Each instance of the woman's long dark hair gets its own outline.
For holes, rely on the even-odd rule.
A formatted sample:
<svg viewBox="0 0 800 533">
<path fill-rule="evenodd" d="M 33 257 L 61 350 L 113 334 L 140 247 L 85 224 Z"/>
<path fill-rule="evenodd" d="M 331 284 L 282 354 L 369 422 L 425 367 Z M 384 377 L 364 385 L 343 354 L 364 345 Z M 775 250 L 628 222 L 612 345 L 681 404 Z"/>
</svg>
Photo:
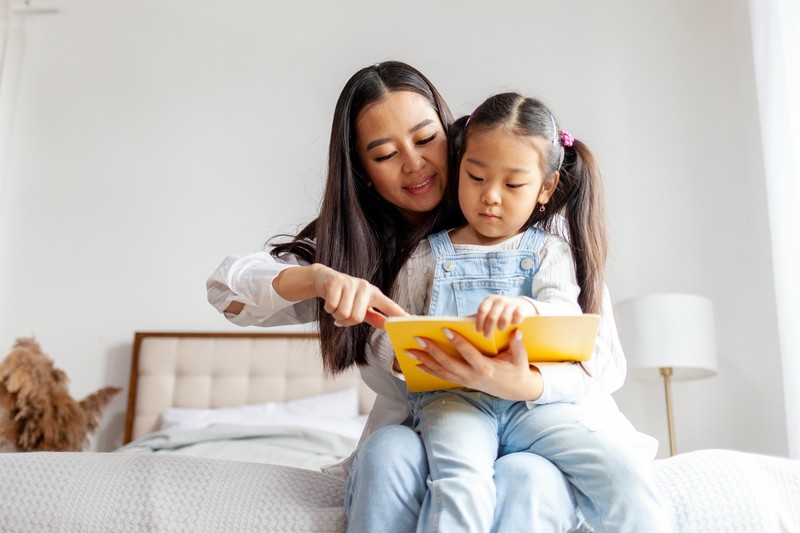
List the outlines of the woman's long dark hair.
<svg viewBox="0 0 800 533">
<path fill-rule="evenodd" d="M 396 207 L 366 185 L 365 173 L 355 147 L 355 122 L 360 112 L 367 106 L 382 100 L 393 91 L 411 91 L 424 97 L 437 113 L 446 132 L 453 121 L 452 114 L 438 91 L 424 75 L 409 65 L 395 61 L 388 61 L 361 69 L 353 75 L 342 90 L 335 108 L 329 148 L 328 174 L 319 216 L 302 230 L 290 241 L 274 246 L 271 253 L 277 257 L 290 252 L 310 263 L 321 263 L 345 274 L 365 279 L 388 295 L 400 268 L 421 239 L 435 228 L 443 224 L 443 211 L 437 210 L 422 224 L 412 225 L 403 219 Z M 317 313 L 323 362 L 327 372 L 335 374 L 354 366 L 367 364 L 365 348 L 372 328 L 366 324 L 345 328 L 336 327 L 332 316 L 324 310 L 324 301 L 317 299 Z"/>
<path fill-rule="evenodd" d="M 576 268 L 577 280 L 581 290 L 578 302 L 584 312 L 599 313 L 603 293 L 605 268 L 607 256 L 607 235 L 601 174 L 593 154 L 583 142 L 573 138 L 572 146 L 564 146 L 561 141 L 561 131 L 554 116 L 542 102 L 533 98 L 526 98 L 516 93 L 502 93 L 489 98 L 468 117 L 459 118 L 450 130 L 450 166 L 446 205 L 452 211 L 457 204 L 457 196 L 460 162 L 472 131 L 506 127 L 518 135 L 542 137 L 545 141 L 542 155 L 544 180 L 551 179 L 557 170 L 560 175 L 557 187 L 543 212 L 534 206 L 526 227 L 536 225 L 549 232 L 562 235 L 570 244 Z M 466 223 L 462 214 L 461 224 Z"/>
</svg>

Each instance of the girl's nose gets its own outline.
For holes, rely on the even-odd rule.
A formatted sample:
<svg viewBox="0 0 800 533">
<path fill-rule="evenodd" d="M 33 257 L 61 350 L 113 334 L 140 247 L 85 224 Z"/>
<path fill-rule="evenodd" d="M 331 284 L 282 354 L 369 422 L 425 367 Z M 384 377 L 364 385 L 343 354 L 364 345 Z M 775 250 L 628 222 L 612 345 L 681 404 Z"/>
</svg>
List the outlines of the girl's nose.
<svg viewBox="0 0 800 533">
<path fill-rule="evenodd" d="M 499 204 L 500 200 L 500 196 L 494 188 L 489 188 L 482 194 L 481 198 L 482 202 L 486 205 L 495 205 Z"/>
</svg>

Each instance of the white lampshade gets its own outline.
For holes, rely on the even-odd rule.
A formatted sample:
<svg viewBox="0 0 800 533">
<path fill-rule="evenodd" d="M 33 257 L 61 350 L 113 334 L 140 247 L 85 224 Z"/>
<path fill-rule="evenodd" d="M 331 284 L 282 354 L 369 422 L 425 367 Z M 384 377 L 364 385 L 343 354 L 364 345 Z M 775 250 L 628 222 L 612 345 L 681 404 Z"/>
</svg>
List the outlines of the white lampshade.
<svg viewBox="0 0 800 533">
<path fill-rule="evenodd" d="M 623 301 L 614 306 L 621 340 L 632 377 L 644 379 L 659 377 L 659 372 L 653 370 L 669 367 L 673 369 L 672 379 L 694 379 L 713 375 L 717 369 L 715 336 L 712 302 L 704 297 L 688 294 L 663 293 L 647 295 Z"/>
</svg>

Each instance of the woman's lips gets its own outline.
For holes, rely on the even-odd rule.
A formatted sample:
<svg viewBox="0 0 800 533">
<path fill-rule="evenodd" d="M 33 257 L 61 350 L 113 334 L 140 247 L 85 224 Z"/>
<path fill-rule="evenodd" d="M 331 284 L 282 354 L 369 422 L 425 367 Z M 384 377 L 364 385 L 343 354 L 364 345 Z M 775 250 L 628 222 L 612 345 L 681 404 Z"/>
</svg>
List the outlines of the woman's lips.
<svg viewBox="0 0 800 533">
<path fill-rule="evenodd" d="M 409 185 L 403 187 L 403 190 L 413 195 L 420 195 L 424 194 L 428 192 L 433 188 L 435 180 L 435 174 L 434 174 L 416 183 Z"/>
</svg>

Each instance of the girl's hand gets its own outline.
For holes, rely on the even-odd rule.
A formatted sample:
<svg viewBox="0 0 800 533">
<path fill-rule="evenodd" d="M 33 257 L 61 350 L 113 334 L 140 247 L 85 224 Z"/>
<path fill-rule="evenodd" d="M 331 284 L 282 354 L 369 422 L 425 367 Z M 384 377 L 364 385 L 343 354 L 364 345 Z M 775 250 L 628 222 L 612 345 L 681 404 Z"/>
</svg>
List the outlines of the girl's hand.
<svg viewBox="0 0 800 533">
<path fill-rule="evenodd" d="M 504 330 L 511 325 L 519 325 L 525 317 L 538 315 L 538 311 L 530 300 L 520 297 L 511 297 L 496 295 L 490 295 L 483 300 L 479 306 L 475 317 L 477 329 L 489 338 L 495 329 Z"/>
<path fill-rule="evenodd" d="M 403 316 L 408 315 L 402 308 L 372 284 L 363 279 L 347 275 L 320 264 L 313 265 L 312 286 L 314 294 L 325 301 L 324 309 L 334 317 L 336 326 L 347 327 L 366 322 L 374 327 L 382 329 L 386 316 Z"/>
<path fill-rule="evenodd" d="M 543 382 L 541 374 L 537 368 L 530 365 L 519 333 L 512 338 L 509 350 L 492 357 L 485 356 L 458 333 L 450 332 L 452 336 L 451 342 L 463 358 L 463 360 L 449 355 L 428 339 L 419 339 L 426 346 L 422 349 L 408 351 L 423 363 L 418 368 L 443 379 L 504 399 L 516 401 L 536 400 L 541 396 L 543 389 Z"/>
</svg>

